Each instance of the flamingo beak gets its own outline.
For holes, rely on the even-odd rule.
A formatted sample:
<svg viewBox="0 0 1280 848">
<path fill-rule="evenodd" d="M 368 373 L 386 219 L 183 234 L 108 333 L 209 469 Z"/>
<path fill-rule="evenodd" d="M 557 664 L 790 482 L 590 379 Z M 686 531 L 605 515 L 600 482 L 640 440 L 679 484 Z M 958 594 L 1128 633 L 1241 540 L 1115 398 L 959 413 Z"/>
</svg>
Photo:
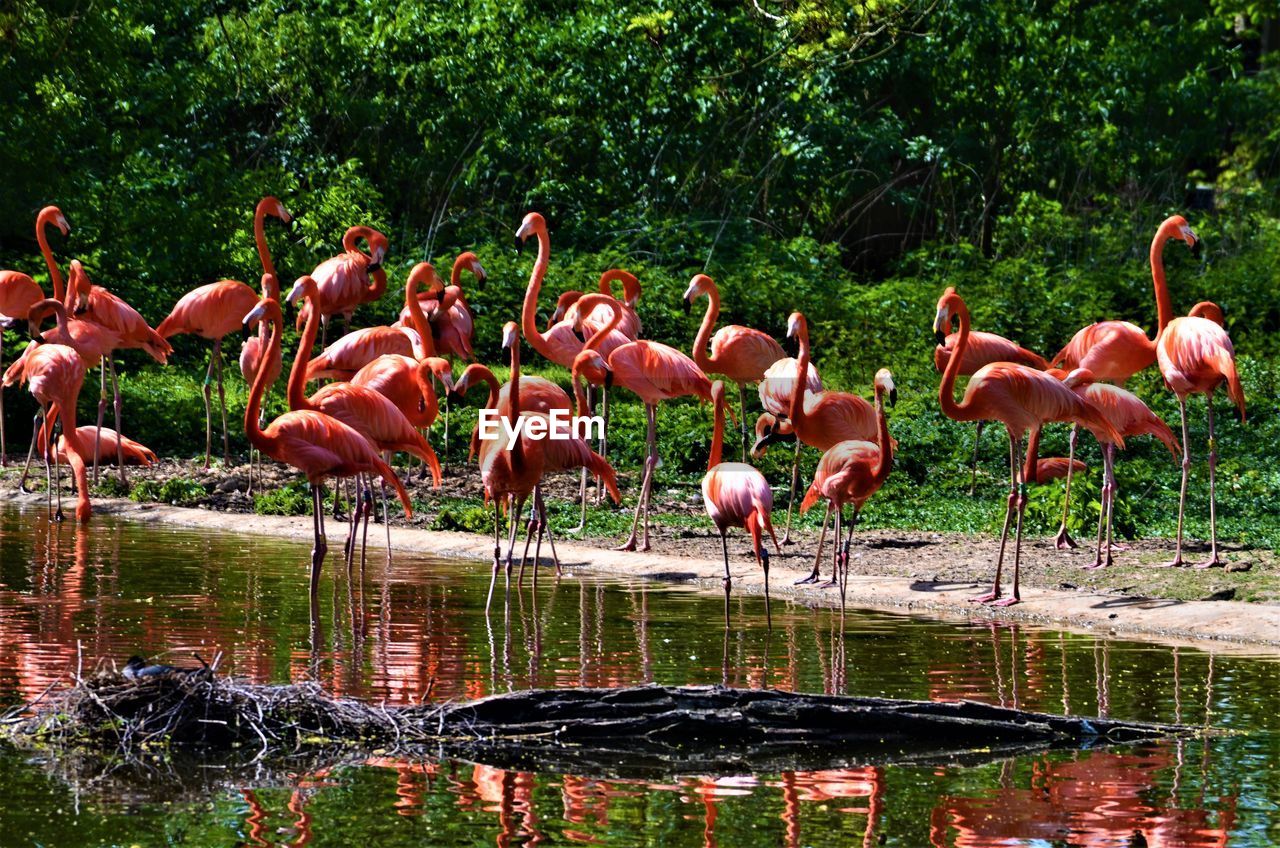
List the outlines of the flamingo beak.
<svg viewBox="0 0 1280 848">
<path fill-rule="evenodd" d="M 473 264 L 473 273 L 478 287 L 483 288 L 487 280 L 487 273 L 480 263 L 478 261 Z"/>
<path fill-rule="evenodd" d="M 683 312 L 687 315 L 691 314 L 692 310 L 692 299 L 687 292 L 682 301 Z"/>
<path fill-rule="evenodd" d="M 889 394 L 889 403 L 891 407 L 896 407 L 898 392 L 895 386 L 890 389 Z"/>
<path fill-rule="evenodd" d="M 603 383 L 605 389 L 609 389 L 612 388 L 614 381 L 614 372 L 610 369 L 605 371 Z"/>
</svg>

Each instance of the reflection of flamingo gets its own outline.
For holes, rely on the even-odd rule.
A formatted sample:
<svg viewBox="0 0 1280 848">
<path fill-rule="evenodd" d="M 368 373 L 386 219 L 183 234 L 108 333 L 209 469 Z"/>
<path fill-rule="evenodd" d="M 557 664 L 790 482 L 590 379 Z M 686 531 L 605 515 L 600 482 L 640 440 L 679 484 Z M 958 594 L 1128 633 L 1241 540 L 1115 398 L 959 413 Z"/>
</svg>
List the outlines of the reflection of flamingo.
<svg viewBox="0 0 1280 848">
<path fill-rule="evenodd" d="M 720 310 L 720 294 L 712 278 L 704 274 L 697 274 L 692 278 L 684 295 L 685 308 L 689 311 L 694 300 L 703 294 L 708 297 L 708 306 L 692 348 L 693 361 L 707 374 L 719 374 L 736 383 L 739 388 L 741 459 L 746 463 L 746 383 L 761 383 L 769 366 L 787 357 L 780 344 L 766 333 L 740 325 L 729 325 L 722 327 L 712 337 L 712 331 Z M 706 351 L 709 340 L 711 349 L 710 354 Z"/>
<path fill-rule="evenodd" d="M 863 833 L 863 845 L 867 848 L 876 844 L 876 827 L 884 806 L 885 785 L 883 769 L 877 766 L 813 771 L 783 772 L 779 785 L 783 791 L 784 807 L 783 819 L 787 826 L 787 845 L 799 844 L 799 818 L 800 802 L 823 804 L 849 799 L 867 798 L 867 807 L 839 807 L 839 812 L 866 816 L 867 820 Z"/>
<path fill-rule="evenodd" d="M 257 421 L 266 387 L 267 369 L 264 365 L 255 378 L 245 413 L 245 430 L 250 442 L 264 454 L 301 470 L 311 484 L 313 500 L 314 542 L 311 565 L 310 590 L 312 598 L 316 598 L 320 569 L 327 547 L 324 533 L 321 483 L 327 477 L 346 477 L 358 474 L 375 472 L 395 488 L 407 515 L 413 514 L 409 496 L 391 468 L 379 457 L 370 443 L 354 429 L 323 413 L 307 411 L 290 411 L 278 417 L 264 429 Z M 260 320 L 272 321 L 271 346 L 278 349 L 281 344 L 282 318 L 279 302 L 264 298 L 245 318 L 246 327 Z"/>
<path fill-rule="evenodd" d="M 934 323 L 935 332 L 942 337 L 953 317 L 959 317 L 960 329 L 955 351 L 944 373 L 939 391 L 939 398 L 943 413 L 957 422 L 983 419 L 1000 421 L 1005 425 L 1010 441 L 1010 488 L 995 577 L 991 593 L 973 600 L 1005 606 L 1020 602 L 1019 582 L 1022 524 L 1026 501 L 1025 484 L 1021 477 L 1021 442 L 1025 433 L 1048 421 L 1077 421 L 1106 433 L 1123 447 L 1123 438 L 1097 410 L 1052 376 L 1025 366 L 1008 363 L 993 363 L 982 368 L 970 379 L 962 402 L 957 403 L 952 394 L 970 331 L 969 313 L 963 300 L 951 287 L 940 298 Z M 1011 598 L 1001 600 L 1000 578 L 1010 521 L 1016 510 L 1017 516 L 1014 563 L 1014 586 Z"/>
<path fill-rule="evenodd" d="M 729 603 L 731 584 L 727 538 L 729 528 L 743 528 L 750 534 L 754 553 L 764 572 L 767 622 L 771 629 L 771 615 L 769 593 L 769 552 L 763 541 L 763 534 L 766 530 L 774 540 L 775 548 L 780 550 L 771 522 L 772 492 L 762 473 L 746 463 L 721 462 L 725 411 L 724 384 L 717 379 L 711 390 L 714 407 L 714 429 L 707 473 L 701 483 L 704 505 L 721 537 L 724 557 L 725 625 L 729 627 Z"/>
<path fill-rule="evenodd" d="M 1178 397 L 1182 429 L 1183 454 L 1176 555 L 1170 566 L 1182 566 L 1183 523 L 1190 465 L 1189 437 L 1186 410 L 1187 396 L 1202 393 L 1206 399 L 1208 422 L 1211 557 L 1197 567 L 1221 566 L 1216 539 L 1216 511 L 1215 494 L 1216 468 L 1218 456 L 1214 432 L 1213 393 L 1221 384 L 1226 383 L 1228 396 L 1237 407 L 1242 423 L 1245 417 L 1245 398 L 1235 365 L 1233 345 L 1223 326 L 1222 312 L 1214 303 L 1198 303 L 1189 317 L 1173 318 L 1160 336 L 1156 351 L 1160 370 L 1166 384 Z"/>
</svg>

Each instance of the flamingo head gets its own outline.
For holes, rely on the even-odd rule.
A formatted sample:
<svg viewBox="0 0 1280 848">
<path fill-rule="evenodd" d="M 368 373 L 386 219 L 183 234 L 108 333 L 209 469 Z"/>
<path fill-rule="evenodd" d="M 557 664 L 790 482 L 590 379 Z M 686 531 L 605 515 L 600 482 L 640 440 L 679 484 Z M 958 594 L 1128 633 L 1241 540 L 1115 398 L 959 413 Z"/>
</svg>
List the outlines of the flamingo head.
<svg viewBox="0 0 1280 848">
<path fill-rule="evenodd" d="M 783 443 L 793 443 L 795 439 L 794 431 L 788 419 L 784 416 L 776 416 L 771 413 L 765 412 L 758 417 L 755 426 L 756 440 L 751 449 L 751 455 L 756 458 L 763 456 L 769 445 Z"/>
<path fill-rule="evenodd" d="M 266 215 L 271 215 L 279 219 L 286 225 L 292 224 L 293 216 L 289 213 L 280 200 L 274 196 L 269 195 L 260 200 L 258 206 L 262 213 Z"/>
<path fill-rule="evenodd" d="M 683 306 L 687 315 L 691 310 L 693 301 L 703 295 L 708 295 L 715 286 L 714 281 L 707 275 L 699 273 L 693 276 L 683 296 Z"/>
<path fill-rule="evenodd" d="M 268 320 L 278 324 L 282 323 L 282 314 L 279 302 L 268 298 L 261 298 L 255 306 L 243 319 L 243 329 L 246 339 L 260 321 Z"/>
<path fill-rule="evenodd" d="M 70 264 L 69 282 L 68 286 L 71 299 L 74 301 L 73 314 L 80 315 L 88 311 L 92 285 L 82 264 L 79 260 L 72 260 Z"/>
<path fill-rule="evenodd" d="M 303 298 L 310 300 L 316 296 L 318 290 L 315 280 L 309 275 L 303 275 L 297 279 L 286 297 L 286 304 L 295 305 Z"/>
<path fill-rule="evenodd" d="M 557 301 L 556 308 L 551 317 L 551 325 L 557 323 L 564 319 L 570 308 L 574 304 L 583 296 L 583 292 L 579 290 L 568 290 L 560 295 Z"/>
<path fill-rule="evenodd" d="M 503 337 L 502 346 L 503 350 L 507 350 L 518 344 L 519 336 L 519 329 L 517 324 L 513 321 L 507 321 L 503 328 Z"/>
<path fill-rule="evenodd" d="M 888 402 L 890 406 L 896 406 L 897 396 L 897 391 L 891 371 L 886 368 L 882 368 L 877 371 L 874 380 L 874 384 L 877 394 L 882 394 L 888 398 Z"/>
<path fill-rule="evenodd" d="M 948 287 L 938 301 L 936 314 L 933 328 L 938 345 L 945 345 L 947 336 L 949 335 L 952 317 L 957 314 L 957 307 L 963 307 L 964 303 L 953 287 Z"/>
<path fill-rule="evenodd" d="M 1084 388 L 1096 382 L 1096 378 L 1092 371 L 1086 368 L 1076 368 L 1069 373 L 1062 380 L 1063 384 L 1069 388 L 1073 389 Z"/>
<path fill-rule="evenodd" d="M 487 273 L 476 255 L 471 252 L 466 266 L 476 280 L 477 286 L 482 287 L 487 280 Z"/>
<path fill-rule="evenodd" d="M 425 357 L 420 364 L 424 369 L 424 376 L 432 376 L 440 381 L 447 389 L 451 389 L 454 384 L 451 362 L 441 357 Z"/>
<path fill-rule="evenodd" d="M 46 298 L 35 303 L 29 308 L 27 317 L 29 334 L 33 343 L 38 343 L 43 341 L 41 334 L 41 328 L 44 322 L 50 314 L 65 314 L 63 305 L 54 298 Z"/>
<path fill-rule="evenodd" d="M 1199 258 L 1201 247 L 1201 239 L 1189 225 L 1184 217 L 1179 214 L 1168 217 L 1160 229 L 1168 234 L 1168 238 L 1178 238 L 1184 241 L 1190 248 L 1194 257 Z"/>
<path fill-rule="evenodd" d="M 264 296 L 272 299 L 279 300 L 280 296 L 280 286 L 278 278 L 273 274 L 266 272 L 261 276 L 261 286 Z"/>
<path fill-rule="evenodd" d="M 520 252 L 530 235 L 539 235 L 546 232 L 546 221 L 540 213 L 530 211 L 524 218 L 515 235 L 516 250 Z"/>
<path fill-rule="evenodd" d="M 57 206 L 50 205 L 45 207 L 38 213 L 37 220 L 37 228 L 39 229 L 50 224 L 58 228 L 63 236 L 69 235 L 70 230 L 70 226 L 65 216 Z"/>
<path fill-rule="evenodd" d="M 445 285 L 432 264 L 428 262 L 420 262 L 413 267 L 407 279 L 407 286 L 410 290 L 415 292 L 425 287 L 425 292 L 428 297 L 438 297 L 445 291 Z"/>
<path fill-rule="evenodd" d="M 602 385 L 606 388 L 611 388 L 613 384 L 614 373 L 598 350 L 583 350 L 575 357 L 572 368 L 573 377 L 576 382 L 577 376 L 582 376 L 590 383 L 596 385 Z"/>
<path fill-rule="evenodd" d="M 343 248 L 350 252 L 356 251 L 358 241 L 362 239 L 367 243 L 369 249 L 367 270 L 371 273 L 381 269 L 388 247 L 388 241 L 386 236 L 380 232 L 368 226 L 351 226 L 345 233 L 343 239 Z"/>
</svg>

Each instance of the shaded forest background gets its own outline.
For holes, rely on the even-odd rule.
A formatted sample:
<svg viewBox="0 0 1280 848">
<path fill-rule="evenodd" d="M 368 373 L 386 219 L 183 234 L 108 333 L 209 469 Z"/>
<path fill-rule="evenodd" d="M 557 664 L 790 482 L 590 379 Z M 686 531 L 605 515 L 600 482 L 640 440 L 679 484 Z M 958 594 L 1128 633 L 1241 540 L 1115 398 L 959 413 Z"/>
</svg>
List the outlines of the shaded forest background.
<svg viewBox="0 0 1280 848">
<path fill-rule="evenodd" d="M 1280 427 L 1276 424 L 1277 270 L 1280 265 L 1280 23 L 1273 3 L 1250 0 L 798 0 L 585 2 L 132 2 L 0 1 L 0 264 L 45 278 L 31 228 L 36 209 L 58 203 L 74 230 L 54 246 L 157 323 L 185 290 L 221 278 L 258 281 L 250 227 L 253 202 L 272 192 L 300 217 L 298 231 L 267 230 L 285 284 L 336 251 L 345 226 L 366 222 L 389 234 L 392 292 L 357 315 L 359 324 L 383 323 L 399 309 L 398 287 L 411 264 L 427 258 L 445 267 L 459 249 L 476 249 L 492 277 L 472 298 L 480 359 L 497 360 L 500 323 L 515 315 L 531 260 L 510 248 L 510 235 L 527 209 L 543 211 L 552 226 L 553 258 L 543 305 L 565 288 L 590 288 L 601 270 L 618 264 L 637 272 L 646 288 L 640 311 L 648 335 L 687 349 L 700 315 L 683 316 L 678 298 L 691 273 L 706 270 L 721 282 L 726 322 L 746 323 L 782 336 L 793 308 L 811 315 L 817 360 L 830 386 L 864 392 L 877 366 L 892 366 L 907 397 L 892 425 L 904 447 L 897 476 L 908 489 L 958 468 L 972 437 L 937 414 L 929 326 L 940 288 L 955 284 L 974 307 L 975 322 L 1051 356 L 1082 323 L 1115 316 L 1151 329 L 1155 314 L 1145 253 L 1156 224 L 1172 211 L 1184 213 L 1206 241 L 1203 261 L 1172 245 L 1166 257 L 1177 311 L 1208 298 L 1223 304 L 1253 405 L 1249 425 L 1223 427 L 1228 531 L 1275 543 Z M 149 425 L 125 429 L 161 450 L 192 454 L 204 433 L 199 387 L 208 348 L 183 339 L 168 371 L 126 356 L 126 417 Z M 1127 474 L 1144 485 L 1129 530 L 1161 532 L 1176 474 L 1153 448 L 1136 444 Z M 702 436 L 672 446 L 676 468 L 692 474 L 704 459 L 705 414 L 693 406 L 672 415 Z M 1153 373 L 1134 385 L 1170 421 L 1177 410 Z M 6 409 L 15 438 L 28 426 L 29 406 L 15 396 Z M 908 501 L 889 494 L 885 521 L 915 521 Z M 640 459 L 640 434 L 620 438 L 621 464 Z M 992 486 L 1000 479 L 1000 445 L 988 443 Z"/>
</svg>

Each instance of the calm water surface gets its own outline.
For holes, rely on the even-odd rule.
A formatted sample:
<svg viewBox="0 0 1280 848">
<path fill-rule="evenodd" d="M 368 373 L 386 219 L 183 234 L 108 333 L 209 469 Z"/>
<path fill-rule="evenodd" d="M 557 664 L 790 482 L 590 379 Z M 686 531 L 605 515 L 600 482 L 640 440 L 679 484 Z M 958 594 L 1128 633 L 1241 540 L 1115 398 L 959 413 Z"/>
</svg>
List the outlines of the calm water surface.
<svg viewBox="0 0 1280 848">
<path fill-rule="evenodd" d="M 761 599 L 735 598 L 735 629 L 725 638 L 722 602 L 677 588 L 575 576 L 516 592 L 485 619 L 486 566 L 405 555 L 371 557 L 363 583 L 326 572 L 318 633 L 311 629 L 306 589 L 307 547 L 270 539 L 137 524 L 98 516 L 88 530 L 47 524 L 41 511 L 0 506 L 0 706 L 34 697 L 82 661 L 167 652 L 172 662 L 223 651 L 230 672 L 261 683 L 316 679 L 338 693 L 394 703 L 474 697 L 521 688 L 701 683 L 913 698 L 969 698 L 1029 709 L 1230 727 L 1237 733 L 1157 745 L 1023 756 L 970 768 L 877 766 L 775 774 L 675 774 L 658 781 L 597 780 L 575 775 L 514 772 L 466 762 L 382 760 L 293 776 L 287 785 L 222 785 L 199 798 L 166 803 L 169 793 L 52 774 L 25 756 L 0 747 L 0 845 L 535 845 L 1266 846 L 1280 843 L 1280 662 L 1006 625 L 963 626 L 873 613 L 836 614 L 774 603 L 774 631 L 766 631 Z"/>
</svg>

